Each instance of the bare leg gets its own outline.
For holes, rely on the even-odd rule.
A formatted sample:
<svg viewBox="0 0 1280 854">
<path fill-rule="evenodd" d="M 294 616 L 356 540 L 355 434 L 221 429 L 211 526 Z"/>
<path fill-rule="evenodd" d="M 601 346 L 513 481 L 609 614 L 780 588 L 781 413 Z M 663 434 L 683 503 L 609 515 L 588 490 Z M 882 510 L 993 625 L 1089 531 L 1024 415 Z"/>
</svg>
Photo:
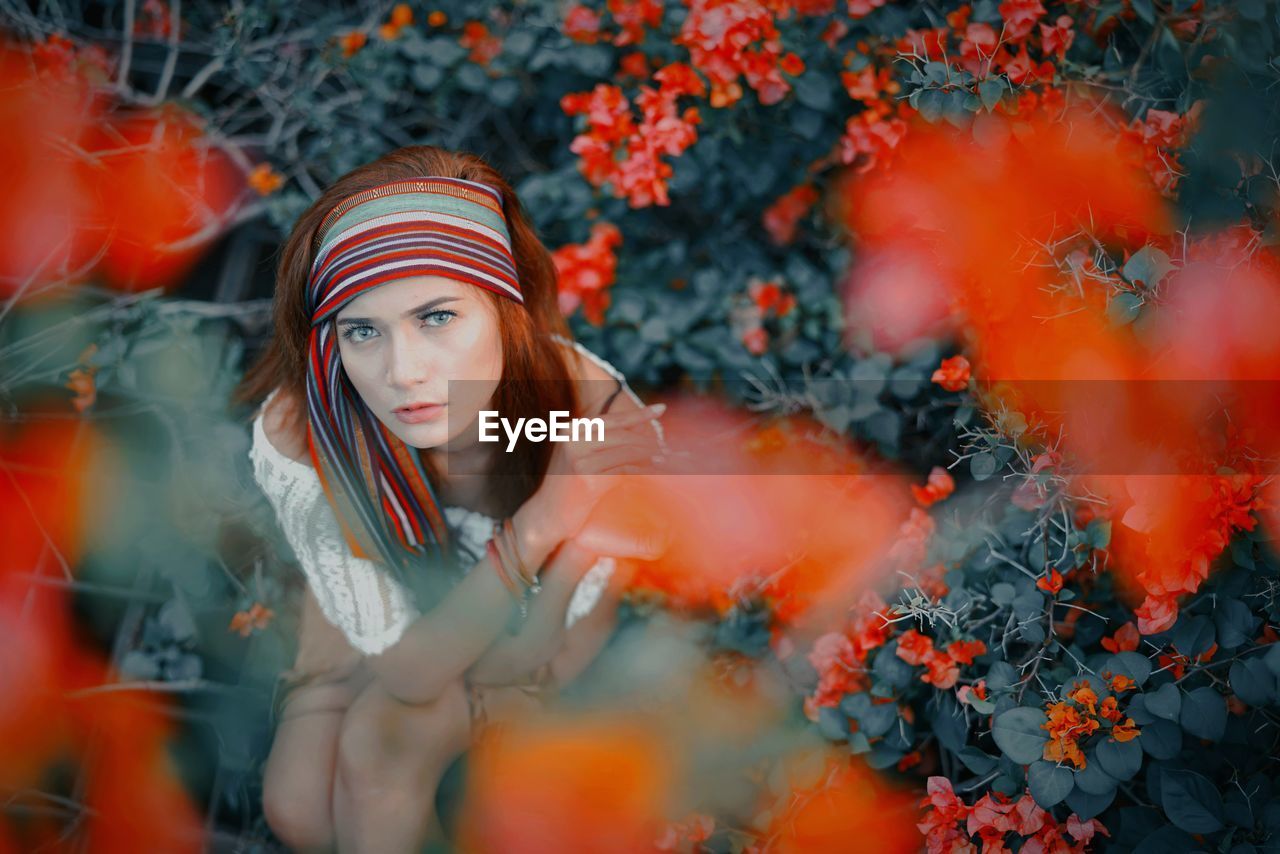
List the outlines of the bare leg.
<svg viewBox="0 0 1280 854">
<path fill-rule="evenodd" d="M 293 850 L 305 852 L 332 851 L 335 843 L 332 810 L 332 786 L 336 767 L 339 732 L 350 700 L 342 684 L 299 687 L 283 710 L 264 771 L 263 788 L 263 809 L 268 824 L 274 833 Z"/>
<path fill-rule="evenodd" d="M 417 852 L 426 840 L 443 835 L 434 807 L 436 788 L 449 765 L 470 743 L 470 712 L 464 689 L 459 681 L 431 703 L 410 705 L 395 699 L 375 679 L 364 689 L 344 716 L 338 740 L 337 770 L 333 792 L 333 811 L 338 850 L 344 854 L 394 854 L 398 852 Z"/>
</svg>

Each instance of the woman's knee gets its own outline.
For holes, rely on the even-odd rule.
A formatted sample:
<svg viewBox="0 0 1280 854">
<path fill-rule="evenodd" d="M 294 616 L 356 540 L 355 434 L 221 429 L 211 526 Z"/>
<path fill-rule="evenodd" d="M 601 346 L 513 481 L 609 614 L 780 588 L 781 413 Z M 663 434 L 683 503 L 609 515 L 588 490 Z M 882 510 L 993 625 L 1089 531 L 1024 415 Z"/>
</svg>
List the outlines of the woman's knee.
<svg viewBox="0 0 1280 854">
<path fill-rule="evenodd" d="M 338 739 L 337 771 L 349 786 L 359 790 L 406 777 L 417 777 L 425 773 L 439 774 L 468 745 L 470 730 L 470 709 L 465 688 L 459 680 L 449 685 L 434 701 L 422 704 L 407 704 L 393 697 L 374 680 L 358 698 L 344 716 Z"/>
</svg>

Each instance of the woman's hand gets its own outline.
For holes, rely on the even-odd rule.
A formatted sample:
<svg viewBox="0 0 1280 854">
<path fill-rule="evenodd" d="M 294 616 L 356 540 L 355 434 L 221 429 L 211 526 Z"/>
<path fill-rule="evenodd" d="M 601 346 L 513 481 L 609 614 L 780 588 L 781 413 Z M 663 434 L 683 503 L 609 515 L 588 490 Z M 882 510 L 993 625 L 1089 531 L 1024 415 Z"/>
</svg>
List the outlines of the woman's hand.
<svg viewBox="0 0 1280 854">
<path fill-rule="evenodd" d="M 645 472 L 649 469 L 659 448 L 656 435 L 649 422 L 665 410 L 664 403 L 596 417 L 604 420 L 604 442 L 569 442 L 557 443 L 546 475 L 540 487 L 520 509 L 527 523 L 537 527 L 541 535 L 551 542 L 569 541 L 581 530 L 599 500 L 622 481 L 609 475 Z"/>
</svg>

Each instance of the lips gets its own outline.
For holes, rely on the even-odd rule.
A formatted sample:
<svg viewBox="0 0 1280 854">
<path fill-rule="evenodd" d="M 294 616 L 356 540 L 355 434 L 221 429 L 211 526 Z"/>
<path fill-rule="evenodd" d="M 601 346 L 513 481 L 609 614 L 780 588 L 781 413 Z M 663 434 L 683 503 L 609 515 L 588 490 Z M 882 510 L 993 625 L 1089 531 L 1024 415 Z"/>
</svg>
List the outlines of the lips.
<svg viewBox="0 0 1280 854">
<path fill-rule="evenodd" d="M 411 424 L 424 422 L 438 417 L 446 409 L 446 404 L 413 404 L 393 410 L 393 414 L 402 422 Z"/>
</svg>

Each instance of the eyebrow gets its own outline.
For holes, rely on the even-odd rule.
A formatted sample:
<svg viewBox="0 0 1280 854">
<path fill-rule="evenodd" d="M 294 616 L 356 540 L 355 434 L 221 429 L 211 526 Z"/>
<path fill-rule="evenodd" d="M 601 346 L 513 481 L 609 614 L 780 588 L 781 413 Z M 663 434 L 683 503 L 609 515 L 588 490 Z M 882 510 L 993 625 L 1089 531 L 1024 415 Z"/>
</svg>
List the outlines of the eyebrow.
<svg viewBox="0 0 1280 854">
<path fill-rule="evenodd" d="M 446 296 L 434 299 L 407 311 L 403 313 L 402 317 L 407 317 L 425 312 L 439 305 L 460 299 L 458 296 Z M 372 318 L 358 317 L 344 317 L 337 320 L 338 324 L 361 325 L 368 325 L 374 322 Z"/>
</svg>

